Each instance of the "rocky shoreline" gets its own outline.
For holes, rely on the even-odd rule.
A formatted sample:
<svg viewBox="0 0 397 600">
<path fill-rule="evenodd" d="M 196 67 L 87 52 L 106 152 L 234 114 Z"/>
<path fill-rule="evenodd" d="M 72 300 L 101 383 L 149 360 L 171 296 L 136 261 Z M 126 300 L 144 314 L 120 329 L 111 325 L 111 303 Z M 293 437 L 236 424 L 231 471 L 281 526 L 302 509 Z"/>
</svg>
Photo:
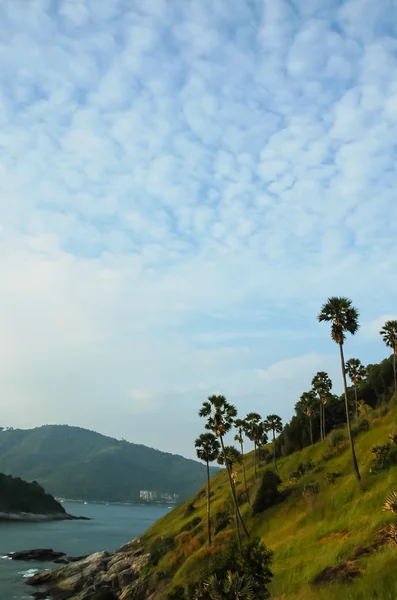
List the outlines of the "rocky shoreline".
<svg viewBox="0 0 397 600">
<path fill-rule="evenodd" d="M 36 591 L 32 594 L 37 598 L 44 598 L 49 597 L 55 600 L 92 600 L 98 594 L 103 594 L 106 590 L 111 598 L 122 600 L 153 600 L 155 591 L 155 581 L 152 575 L 142 576 L 142 570 L 149 562 L 150 554 L 146 553 L 138 537 L 114 552 L 99 552 L 70 562 L 57 568 L 39 573 L 27 580 L 27 585 L 34 587 Z"/>
<path fill-rule="evenodd" d="M 78 517 L 70 515 L 66 513 L 52 513 L 42 514 L 23 512 L 0 512 L 0 520 L 13 521 L 36 522 L 50 521 L 71 520 L 91 520 L 86 517 Z"/>
</svg>

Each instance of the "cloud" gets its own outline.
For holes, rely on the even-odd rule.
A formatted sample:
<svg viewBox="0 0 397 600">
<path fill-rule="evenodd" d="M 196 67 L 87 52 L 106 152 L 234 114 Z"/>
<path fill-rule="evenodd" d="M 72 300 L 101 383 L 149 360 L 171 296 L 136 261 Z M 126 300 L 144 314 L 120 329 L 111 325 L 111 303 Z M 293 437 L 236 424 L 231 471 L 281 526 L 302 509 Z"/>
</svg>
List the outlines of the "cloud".
<svg viewBox="0 0 397 600">
<path fill-rule="evenodd" d="M 346 350 L 372 362 L 382 357 L 382 346 L 369 336 L 379 318 L 395 312 L 397 256 L 394 249 L 397 214 L 395 199 L 397 111 L 395 3 L 309 0 L 293 4 L 286 0 L 258 2 L 219 0 L 211 4 L 195 0 L 148 0 L 144 3 L 79 0 L 31 0 L 28 15 L 24 0 L 16 0 L 0 5 L 0 262 L 3 283 L 0 298 L 0 394 L 7 399 L 3 422 L 19 427 L 59 421 L 93 427 L 110 434 L 190 454 L 190 440 L 201 428 L 196 407 L 214 388 L 224 392 L 244 410 L 248 401 L 260 411 L 274 399 L 286 419 L 312 369 L 333 370 L 333 356 L 327 331 L 315 322 L 320 305 L 331 294 L 349 295 L 360 310 L 364 326 Z"/>
</svg>

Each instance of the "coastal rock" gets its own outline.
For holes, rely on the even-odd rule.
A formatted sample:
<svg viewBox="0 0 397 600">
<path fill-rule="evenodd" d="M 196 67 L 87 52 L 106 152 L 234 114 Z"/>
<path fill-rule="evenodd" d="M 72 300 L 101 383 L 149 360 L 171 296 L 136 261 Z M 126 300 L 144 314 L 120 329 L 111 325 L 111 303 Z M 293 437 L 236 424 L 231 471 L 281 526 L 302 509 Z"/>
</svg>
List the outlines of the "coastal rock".
<svg viewBox="0 0 397 600">
<path fill-rule="evenodd" d="M 27 580 L 27 584 L 35 587 L 55 600 L 89 600 L 106 591 L 113 594 L 115 598 L 126 600 L 132 599 L 139 600 L 144 600 L 148 586 L 148 579 L 140 579 L 141 571 L 149 561 L 151 555 L 143 553 L 143 548 L 138 547 L 139 539 L 113 553 L 99 552 L 88 556 L 80 560 L 63 565 L 51 570 L 36 574 Z"/>
<path fill-rule="evenodd" d="M 33 549 L 17 552 L 16 552 L 7 556 L 13 560 L 20 561 L 29 561 L 50 562 L 61 559 L 61 558 L 66 556 L 65 553 L 60 552 L 56 552 L 52 549 Z"/>
</svg>

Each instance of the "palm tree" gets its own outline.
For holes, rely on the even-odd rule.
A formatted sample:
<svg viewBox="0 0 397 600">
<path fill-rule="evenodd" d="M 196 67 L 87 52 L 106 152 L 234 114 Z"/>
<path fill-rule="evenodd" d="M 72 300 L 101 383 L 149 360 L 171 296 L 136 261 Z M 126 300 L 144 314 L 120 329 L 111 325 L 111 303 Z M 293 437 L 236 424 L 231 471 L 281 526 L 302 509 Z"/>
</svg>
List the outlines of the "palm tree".
<svg viewBox="0 0 397 600">
<path fill-rule="evenodd" d="M 265 426 L 265 421 L 259 423 L 257 429 L 256 433 L 257 435 L 256 440 L 257 450 L 261 450 L 265 447 L 268 442 L 268 437 L 267 432 Z M 260 451 L 258 454 L 258 464 L 260 464 L 261 456 Z"/>
<path fill-rule="evenodd" d="M 358 311 L 352 304 L 350 299 L 343 297 L 331 297 L 322 307 L 318 317 L 319 322 L 331 322 L 331 337 L 339 346 L 341 365 L 345 399 L 346 419 L 349 438 L 352 456 L 353 466 L 356 477 L 361 487 L 361 478 L 358 466 L 353 439 L 351 431 L 348 401 L 346 373 L 343 346 L 347 332 L 354 336 L 359 327 L 358 319 L 359 315 Z"/>
<path fill-rule="evenodd" d="M 228 571 L 224 579 L 220 579 L 214 574 L 200 584 L 196 590 L 194 596 L 194 600 L 254 600 L 264 596 L 262 594 L 258 597 L 258 585 L 254 578 L 250 575 L 241 575 L 240 573 Z"/>
<path fill-rule="evenodd" d="M 273 453 L 275 473 L 279 471 L 278 470 L 276 459 L 276 454 L 275 437 L 276 433 L 281 433 L 282 429 L 282 422 L 281 418 L 277 415 L 273 414 L 267 416 L 264 422 L 264 427 L 265 431 L 272 431 L 273 441 Z"/>
<path fill-rule="evenodd" d="M 250 499 L 247 485 L 246 476 L 245 464 L 244 457 L 244 432 L 245 424 L 244 420 L 240 419 L 235 419 L 235 426 L 237 430 L 237 433 L 234 438 L 240 445 L 242 459 L 243 475 L 245 490 L 246 495 L 249 506 L 250 504 Z"/>
<path fill-rule="evenodd" d="M 354 386 L 355 396 L 355 403 L 356 419 L 358 419 L 358 395 L 357 386 L 362 380 L 366 374 L 366 368 L 362 364 L 360 360 L 355 358 L 350 358 L 346 363 L 345 368 L 348 375 L 350 379 Z"/>
<path fill-rule="evenodd" d="M 316 396 L 314 390 L 312 390 L 303 393 L 300 398 L 300 403 L 297 404 L 301 406 L 303 412 L 308 416 L 309 420 L 309 425 L 310 437 L 311 445 L 313 445 L 312 421 L 312 419 L 314 412 L 316 400 L 315 398 Z"/>
<path fill-rule="evenodd" d="M 254 443 L 254 465 L 255 481 L 257 478 L 257 441 L 260 436 L 261 432 L 261 428 L 260 424 L 261 420 L 261 417 L 259 413 L 252 412 L 247 414 L 245 421 L 244 419 L 245 427 L 245 433 L 248 438 Z"/>
<path fill-rule="evenodd" d="M 387 320 L 384 325 L 380 332 L 386 345 L 387 346 L 393 348 L 393 358 L 394 380 L 394 393 L 397 397 L 397 371 L 396 366 L 397 344 L 397 320 Z"/>
<path fill-rule="evenodd" d="M 312 379 L 312 384 L 314 389 L 317 393 L 319 398 L 320 406 L 320 426 L 321 440 L 325 439 L 326 432 L 325 421 L 325 406 L 331 390 L 332 388 L 332 382 L 327 373 L 323 371 L 319 371 Z"/>
<path fill-rule="evenodd" d="M 229 432 L 232 427 L 234 419 L 237 415 L 237 411 L 234 405 L 230 404 L 223 395 L 211 395 L 203 405 L 199 412 L 199 417 L 207 417 L 206 429 L 212 431 L 219 439 L 228 476 L 230 487 L 235 508 L 236 524 L 236 529 L 239 545 L 241 548 L 241 541 L 239 525 L 239 520 L 248 538 L 249 533 L 241 516 L 238 505 L 233 480 L 225 452 L 224 438 L 225 434 Z"/>
<path fill-rule="evenodd" d="M 207 433 L 199 435 L 195 442 L 196 453 L 198 458 L 206 463 L 207 471 L 207 517 L 208 539 L 208 543 L 210 546 L 212 542 L 211 537 L 210 514 L 210 478 L 209 463 L 214 461 L 218 458 L 220 449 L 219 441 L 213 433 Z"/>
</svg>

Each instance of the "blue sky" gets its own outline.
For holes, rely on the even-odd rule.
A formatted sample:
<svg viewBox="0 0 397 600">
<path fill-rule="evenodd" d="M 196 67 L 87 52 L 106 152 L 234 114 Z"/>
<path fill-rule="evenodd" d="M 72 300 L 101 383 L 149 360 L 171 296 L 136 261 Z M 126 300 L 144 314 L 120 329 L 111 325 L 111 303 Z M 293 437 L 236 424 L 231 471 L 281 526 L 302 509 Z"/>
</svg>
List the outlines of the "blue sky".
<svg viewBox="0 0 397 600">
<path fill-rule="evenodd" d="M 329 295 L 348 295 L 361 312 L 361 332 L 346 344 L 346 353 L 372 363 L 388 355 L 377 332 L 386 318 L 397 316 L 396 190 L 397 88 L 397 3 L 393 0 L 304 0 L 144 0 L 4 0 L 0 7 L 0 312 L 2 425 L 25 427 L 57 422 L 79 425 L 174 452 L 193 455 L 192 441 L 202 428 L 196 412 L 209 393 L 224 393 L 244 414 L 250 410 L 290 417 L 295 403 L 317 370 L 328 370 L 340 392 L 338 356 L 326 326 L 315 322 L 320 307 Z"/>
</svg>

